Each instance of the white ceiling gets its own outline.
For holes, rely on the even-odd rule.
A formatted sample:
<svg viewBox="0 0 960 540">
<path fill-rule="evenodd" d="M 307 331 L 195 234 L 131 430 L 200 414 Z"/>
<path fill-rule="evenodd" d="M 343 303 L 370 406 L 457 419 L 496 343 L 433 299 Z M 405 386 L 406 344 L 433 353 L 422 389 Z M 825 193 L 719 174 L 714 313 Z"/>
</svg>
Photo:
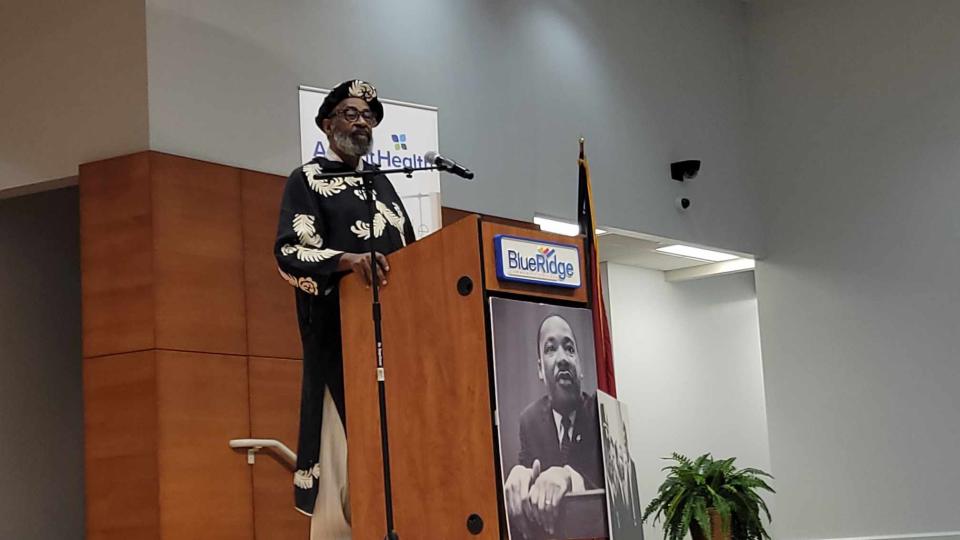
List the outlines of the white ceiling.
<svg viewBox="0 0 960 540">
<path fill-rule="evenodd" d="M 709 263 L 688 258 L 656 252 L 656 248 L 673 244 L 674 242 L 635 237 L 614 232 L 600 235 L 598 242 L 599 252 L 601 262 L 609 262 L 664 271 L 701 266 Z"/>
<path fill-rule="evenodd" d="M 608 229 L 608 233 L 600 235 L 598 241 L 599 253 L 601 262 L 609 262 L 654 270 L 662 271 L 668 281 L 682 281 L 745 271 L 753 269 L 753 257 L 743 253 L 728 252 L 740 258 L 724 262 L 716 262 L 704 261 L 658 252 L 657 248 L 680 243 L 676 241 L 656 236 L 615 229 Z M 709 249 L 714 249 L 708 246 L 694 246 Z"/>
</svg>

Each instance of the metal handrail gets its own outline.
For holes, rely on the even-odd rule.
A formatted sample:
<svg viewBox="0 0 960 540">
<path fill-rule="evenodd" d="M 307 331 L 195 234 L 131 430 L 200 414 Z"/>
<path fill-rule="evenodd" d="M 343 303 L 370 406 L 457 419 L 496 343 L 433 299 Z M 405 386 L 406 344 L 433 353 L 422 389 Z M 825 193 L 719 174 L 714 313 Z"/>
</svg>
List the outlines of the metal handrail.
<svg viewBox="0 0 960 540">
<path fill-rule="evenodd" d="M 257 452 L 263 449 L 268 449 L 272 450 L 285 461 L 291 471 L 295 470 L 297 458 L 296 454 L 288 447 L 280 441 L 275 439 L 234 439 L 229 441 L 229 446 L 234 449 L 247 449 L 248 464 L 253 465 L 255 462 L 255 456 Z"/>
</svg>

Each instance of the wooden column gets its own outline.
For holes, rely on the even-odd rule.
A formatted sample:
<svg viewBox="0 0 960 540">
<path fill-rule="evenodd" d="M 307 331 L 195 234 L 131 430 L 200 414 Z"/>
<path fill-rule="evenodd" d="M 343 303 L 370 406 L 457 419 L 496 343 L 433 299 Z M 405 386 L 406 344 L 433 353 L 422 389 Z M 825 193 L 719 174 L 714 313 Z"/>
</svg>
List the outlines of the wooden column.
<svg viewBox="0 0 960 540">
<path fill-rule="evenodd" d="M 309 522 L 293 510 L 291 474 L 262 458 L 253 473 L 244 456 L 227 448 L 228 439 L 252 437 L 280 438 L 294 448 L 299 398 L 299 349 L 292 290 L 277 277 L 271 251 L 283 178 L 155 152 L 145 152 L 82 165 L 80 173 L 87 537 L 91 539 L 253 539 L 255 520 L 259 538 L 305 538 Z M 255 505 L 269 491 L 269 502 Z M 286 487 L 285 499 L 274 501 Z"/>
</svg>

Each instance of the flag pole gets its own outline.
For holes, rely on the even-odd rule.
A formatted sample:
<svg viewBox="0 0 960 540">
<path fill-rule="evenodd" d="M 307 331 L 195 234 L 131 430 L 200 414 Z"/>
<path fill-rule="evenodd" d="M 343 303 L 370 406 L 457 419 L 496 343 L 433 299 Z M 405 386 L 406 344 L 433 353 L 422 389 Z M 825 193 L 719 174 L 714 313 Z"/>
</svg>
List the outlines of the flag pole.
<svg viewBox="0 0 960 540">
<path fill-rule="evenodd" d="M 596 231 L 596 216 L 594 215 L 593 200 L 589 166 L 585 157 L 585 137 L 579 136 L 579 175 L 578 218 L 584 238 L 585 264 L 586 262 L 585 274 L 587 285 L 587 300 L 592 312 L 598 376 L 598 388 L 615 397 L 616 391 L 610 341 L 609 328 L 603 299 Z"/>
</svg>

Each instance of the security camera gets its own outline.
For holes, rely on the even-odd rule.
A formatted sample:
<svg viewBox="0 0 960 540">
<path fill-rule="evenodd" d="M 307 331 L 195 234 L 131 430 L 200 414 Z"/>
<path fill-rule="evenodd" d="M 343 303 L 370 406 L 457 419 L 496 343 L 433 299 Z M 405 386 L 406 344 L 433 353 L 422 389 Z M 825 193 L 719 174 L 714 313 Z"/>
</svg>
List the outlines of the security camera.
<svg viewBox="0 0 960 540">
<path fill-rule="evenodd" d="M 681 182 L 695 178 L 699 172 L 701 165 L 701 160 L 686 160 L 684 161 L 674 162 L 670 164 L 671 174 L 671 178 Z"/>
<path fill-rule="evenodd" d="M 690 208 L 692 204 L 691 199 L 684 197 L 677 197 L 675 200 L 675 205 L 678 210 L 682 212 Z"/>
</svg>

